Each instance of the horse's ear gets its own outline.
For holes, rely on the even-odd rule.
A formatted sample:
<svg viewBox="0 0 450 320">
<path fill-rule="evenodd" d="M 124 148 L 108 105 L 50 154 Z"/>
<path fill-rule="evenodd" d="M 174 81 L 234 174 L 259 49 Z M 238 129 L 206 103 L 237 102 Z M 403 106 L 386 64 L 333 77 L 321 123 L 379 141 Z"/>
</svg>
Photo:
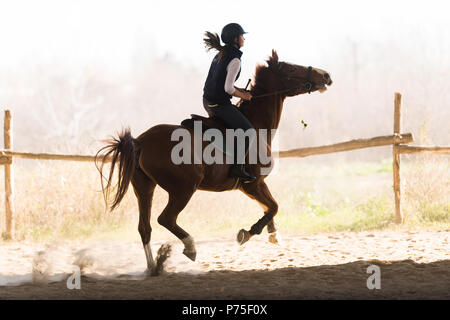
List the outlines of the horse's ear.
<svg viewBox="0 0 450 320">
<path fill-rule="evenodd" d="M 272 51 L 272 55 L 267 61 L 269 67 L 276 67 L 278 64 L 278 57 L 277 53 L 273 48 Z"/>
</svg>

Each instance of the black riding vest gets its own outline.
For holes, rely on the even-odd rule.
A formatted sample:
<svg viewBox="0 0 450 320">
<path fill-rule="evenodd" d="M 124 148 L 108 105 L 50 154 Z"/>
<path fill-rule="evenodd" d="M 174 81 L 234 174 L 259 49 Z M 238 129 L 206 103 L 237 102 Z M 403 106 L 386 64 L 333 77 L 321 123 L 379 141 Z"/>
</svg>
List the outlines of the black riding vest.
<svg viewBox="0 0 450 320">
<path fill-rule="evenodd" d="M 240 59 L 242 55 L 242 51 L 233 46 L 227 46 L 225 54 L 219 62 L 218 59 L 218 53 L 214 58 L 211 64 L 207 78 L 204 87 L 204 92 L 203 97 L 211 103 L 214 104 L 230 104 L 232 96 L 227 93 L 224 88 L 227 74 L 227 67 L 230 61 L 236 58 Z M 237 75 L 236 80 L 239 78 L 240 70 Z"/>
</svg>

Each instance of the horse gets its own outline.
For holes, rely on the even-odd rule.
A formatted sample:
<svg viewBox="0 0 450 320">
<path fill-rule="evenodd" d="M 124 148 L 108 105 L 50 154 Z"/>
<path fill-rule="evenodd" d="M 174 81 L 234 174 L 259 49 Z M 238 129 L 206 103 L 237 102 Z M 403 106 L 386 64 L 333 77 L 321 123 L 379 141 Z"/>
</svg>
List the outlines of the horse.
<svg viewBox="0 0 450 320">
<path fill-rule="evenodd" d="M 266 225 L 270 242 L 277 243 L 277 230 L 273 219 L 278 210 L 278 204 L 272 196 L 264 180 L 267 175 L 261 172 L 263 165 L 259 162 L 246 165 L 247 171 L 256 176 L 256 180 L 250 183 L 239 183 L 238 179 L 228 175 L 231 164 L 223 163 L 206 164 L 202 163 L 172 163 L 171 151 L 177 143 L 170 138 L 175 130 L 183 129 L 193 133 L 192 127 L 182 125 L 160 124 L 152 127 L 134 139 L 129 128 L 123 129 L 118 137 L 107 141 L 107 145 L 101 148 L 96 156 L 100 161 L 98 168 L 100 172 L 103 193 L 107 204 L 113 191 L 112 182 L 115 167 L 118 166 L 118 180 L 110 210 L 114 210 L 121 202 L 131 181 L 138 202 L 139 212 L 138 231 L 141 237 L 147 262 L 147 268 L 151 272 L 156 266 L 150 245 L 152 229 L 150 223 L 152 200 L 155 188 L 158 185 L 168 193 L 168 203 L 157 219 L 158 223 L 165 227 L 184 243 L 183 253 L 194 262 L 196 255 L 194 240 L 186 231 L 177 224 L 177 217 L 187 204 L 197 189 L 216 192 L 238 189 L 262 206 L 265 214 L 249 230 L 241 229 L 237 238 L 240 244 L 247 242 L 251 237 L 261 233 Z M 257 129 L 277 129 L 281 118 L 284 100 L 289 97 L 316 91 L 324 92 L 332 83 L 330 74 L 323 70 L 280 61 L 276 51 L 272 49 L 272 54 L 263 65 L 257 65 L 254 77 L 254 84 L 249 88 L 253 98 L 247 101 L 240 100 L 238 104 L 240 110 Z M 103 176 L 103 166 L 108 160 L 112 160 L 108 178 Z M 272 133 L 266 140 L 267 153 L 272 157 L 271 150 Z M 215 123 L 220 126 L 217 120 L 203 117 L 204 122 Z M 208 144 L 204 142 L 202 148 Z M 105 187 L 104 178 L 107 182 Z"/>
</svg>

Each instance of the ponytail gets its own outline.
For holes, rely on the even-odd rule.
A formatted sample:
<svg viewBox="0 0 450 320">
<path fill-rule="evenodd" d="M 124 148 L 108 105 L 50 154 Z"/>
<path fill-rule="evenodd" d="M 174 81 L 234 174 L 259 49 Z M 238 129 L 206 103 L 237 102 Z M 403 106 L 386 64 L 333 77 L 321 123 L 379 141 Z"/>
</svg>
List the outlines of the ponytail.
<svg viewBox="0 0 450 320">
<path fill-rule="evenodd" d="M 226 50 L 226 46 L 221 45 L 220 36 L 216 33 L 214 34 L 208 31 L 204 34 L 206 38 L 203 39 L 208 52 L 212 49 L 214 49 L 219 52 L 218 59 L 220 61 L 224 55 Z"/>
</svg>

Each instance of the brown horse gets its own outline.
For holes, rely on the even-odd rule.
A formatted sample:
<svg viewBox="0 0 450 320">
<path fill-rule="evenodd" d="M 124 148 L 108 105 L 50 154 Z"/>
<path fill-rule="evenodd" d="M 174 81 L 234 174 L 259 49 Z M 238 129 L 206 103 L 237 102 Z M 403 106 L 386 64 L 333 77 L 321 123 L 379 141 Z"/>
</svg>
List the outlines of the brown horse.
<svg viewBox="0 0 450 320">
<path fill-rule="evenodd" d="M 256 200 L 264 209 L 264 216 L 247 231 L 242 229 L 238 234 L 238 240 L 241 244 L 247 241 L 255 234 L 260 234 L 266 225 L 270 235 L 269 240 L 276 244 L 276 229 L 273 219 L 277 212 L 278 206 L 264 181 L 266 175 L 261 174 L 262 163 L 247 164 L 247 170 L 258 178 L 253 182 L 240 184 L 237 178 L 229 177 L 230 164 L 213 163 L 209 164 L 201 163 L 197 164 L 187 163 L 175 164 L 171 157 L 171 151 L 177 143 L 171 139 L 173 131 L 182 128 L 192 133 L 194 129 L 178 125 L 161 124 L 150 128 L 135 139 L 131 136 L 129 128 L 125 130 L 98 152 L 97 156 L 102 152 L 99 170 L 102 178 L 102 187 L 107 203 L 112 188 L 111 183 L 115 167 L 118 162 L 118 179 L 117 190 L 111 205 L 111 210 L 118 206 L 125 194 L 131 181 L 138 203 L 140 216 L 138 230 L 141 236 L 147 260 L 147 267 L 151 272 L 155 267 L 150 244 L 151 232 L 150 219 L 152 199 L 155 187 L 158 185 L 168 192 L 169 198 L 167 205 L 156 221 L 169 230 L 183 242 L 185 247 L 183 253 L 191 259 L 195 261 L 196 253 L 193 238 L 177 224 L 177 216 L 185 207 L 196 190 L 221 191 L 239 189 L 251 198 Z M 249 101 L 240 101 L 239 108 L 256 129 L 278 129 L 285 98 L 314 91 L 324 91 L 332 82 L 329 74 L 322 70 L 279 61 L 277 53 L 273 50 L 272 55 L 267 61 L 267 66 L 257 66 L 251 91 L 253 98 Z M 109 175 L 106 186 L 103 185 L 102 169 L 108 158 L 112 159 Z M 269 136 L 266 141 L 265 147 L 270 156 L 271 141 L 273 137 Z M 203 142 L 203 149 L 207 146 L 208 142 Z"/>
</svg>

